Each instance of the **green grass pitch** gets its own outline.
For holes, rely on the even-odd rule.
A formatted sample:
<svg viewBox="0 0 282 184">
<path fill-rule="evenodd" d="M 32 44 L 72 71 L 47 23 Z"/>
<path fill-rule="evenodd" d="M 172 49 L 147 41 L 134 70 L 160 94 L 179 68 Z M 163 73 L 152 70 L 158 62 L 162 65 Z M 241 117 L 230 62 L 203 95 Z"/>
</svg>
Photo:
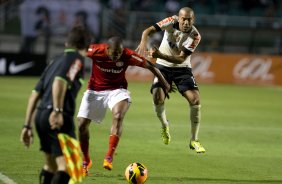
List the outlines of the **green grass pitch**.
<svg viewBox="0 0 282 184">
<path fill-rule="evenodd" d="M 88 184 L 94 183 L 99 184 L 125 184 L 124 173 L 126 167 L 132 162 L 138 161 L 144 163 L 148 169 L 148 179 L 146 184 L 219 184 L 234 183 L 245 184 L 282 183 L 282 87 L 264 87 L 229 85 L 208 85 L 200 84 L 202 108 L 202 120 L 200 132 L 200 140 L 207 150 L 206 154 L 197 155 L 194 151 L 188 149 L 188 143 L 190 136 L 190 129 L 188 105 L 179 93 L 171 94 L 171 99 L 166 102 L 168 119 L 171 123 L 171 132 L 172 140 L 169 145 L 163 145 L 160 136 L 160 124 L 153 111 L 151 96 L 149 92 L 150 83 L 129 82 L 129 89 L 131 93 L 133 102 L 124 120 L 124 131 L 114 158 L 114 167 L 112 171 L 102 169 L 103 158 L 108 148 L 108 139 L 111 122 L 109 111 L 102 125 L 92 124 L 91 128 L 90 151 L 94 164 L 90 172 L 90 176 L 85 179 L 83 183 Z M 0 131 L 0 173 L 7 176 L 19 184 L 31 184 L 38 183 L 38 175 L 43 165 L 43 154 L 39 152 L 38 138 L 36 134 L 34 143 L 28 150 L 19 141 L 21 129 L 24 122 L 25 110 L 29 95 L 38 78 L 10 77 L 0 77 Z M 86 84 L 81 91 L 77 100 L 77 109 L 79 106 L 82 94 L 86 87 Z"/>
</svg>

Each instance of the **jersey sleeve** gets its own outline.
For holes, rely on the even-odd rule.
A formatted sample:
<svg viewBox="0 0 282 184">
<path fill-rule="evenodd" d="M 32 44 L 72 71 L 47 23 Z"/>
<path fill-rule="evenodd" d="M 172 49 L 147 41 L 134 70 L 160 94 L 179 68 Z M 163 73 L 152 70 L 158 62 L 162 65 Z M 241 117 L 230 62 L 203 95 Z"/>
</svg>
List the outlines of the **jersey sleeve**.
<svg viewBox="0 0 282 184">
<path fill-rule="evenodd" d="M 172 27 L 173 25 L 177 20 L 177 16 L 170 16 L 172 17 L 168 17 L 156 23 L 154 26 L 155 27 L 157 31 L 162 31 L 169 27 Z"/>
<path fill-rule="evenodd" d="M 41 77 L 39 81 L 37 83 L 34 89 L 35 91 L 39 93 L 43 93 L 44 86 L 43 85 L 43 77 Z"/>
<path fill-rule="evenodd" d="M 190 54 L 195 51 L 196 48 L 200 42 L 201 38 L 201 34 L 200 36 L 199 32 L 195 31 L 193 32 L 192 32 L 188 38 L 183 42 L 182 47 L 182 51 L 186 53 L 186 54 Z"/>
<path fill-rule="evenodd" d="M 94 54 L 96 49 L 95 48 L 95 44 L 91 44 L 93 45 L 90 45 L 88 49 L 87 54 L 88 57 L 92 57 Z"/>
<path fill-rule="evenodd" d="M 125 49 L 125 53 L 127 56 L 129 65 L 133 66 L 137 66 L 145 68 L 145 67 L 147 60 L 143 57 L 138 54 L 134 51 L 129 49 Z"/>
</svg>

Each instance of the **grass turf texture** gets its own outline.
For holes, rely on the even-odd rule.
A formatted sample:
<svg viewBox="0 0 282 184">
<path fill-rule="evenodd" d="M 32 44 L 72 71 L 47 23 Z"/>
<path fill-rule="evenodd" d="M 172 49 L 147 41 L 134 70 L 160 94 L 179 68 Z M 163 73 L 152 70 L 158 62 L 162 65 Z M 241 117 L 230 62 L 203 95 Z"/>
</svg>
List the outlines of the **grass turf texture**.
<svg viewBox="0 0 282 184">
<path fill-rule="evenodd" d="M 90 149 L 93 162 L 93 166 L 90 172 L 90 176 L 85 179 L 83 183 L 116 184 L 122 184 L 126 183 L 124 176 L 125 168 L 132 162 L 140 162 L 146 165 L 149 172 L 146 184 L 172 184 L 176 183 L 191 184 L 262 183 L 282 183 L 282 156 L 282 124 L 281 102 L 282 96 L 282 87 L 262 87 L 219 85 L 200 85 L 202 105 L 202 122 L 200 132 L 200 140 L 207 150 L 206 154 L 198 155 L 187 147 L 190 135 L 190 124 L 188 120 L 188 105 L 179 93 L 171 94 L 171 99 L 166 102 L 168 119 L 171 123 L 170 127 L 172 139 L 171 143 L 167 146 L 163 144 L 160 135 L 160 125 L 153 111 L 151 96 L 149 92 L 150 84 L 146 83 L 129 82 L 129 88 L 131 92 L 133 102 L 124 120 L 124 131 L 114 158 L 114 167 L 112 171 L 102 169 L 103 158 L 108 148 L 108 138 L 111 121 L 109 111 L 102 125 L 92 124 L 91 129 Z M 35 142 L 28 150 L 19 141 L 21 129 L 24 122 L 25 110 L 30 92 L 38 78 L 0 77 L 1 86 L 0 95 L 0 128 L 1 132 L 0 147 L 0 172 L 20 184 L 38 183 L 38 175 L 43 165 L 43 154 L 39 152 L 38 138 L 35 132 Z M 79 106 L 82 94 L 86 87 L 84 85 L 77 100 L 77 109 Z"/>
</svg>

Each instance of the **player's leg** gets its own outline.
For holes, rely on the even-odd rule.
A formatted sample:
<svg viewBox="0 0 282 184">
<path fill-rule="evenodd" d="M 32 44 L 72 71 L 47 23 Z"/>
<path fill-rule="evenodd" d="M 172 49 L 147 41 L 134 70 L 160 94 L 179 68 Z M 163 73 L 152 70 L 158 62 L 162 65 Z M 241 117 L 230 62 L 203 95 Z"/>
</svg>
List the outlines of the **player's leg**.
<svg viewBox="0 0 282 184">
<path fill-rule="evenodd" d="M 200 127 L 201 114 L 200 107 L 201 107 L 200 102 L 200 96 L 197 84 L 192 73 L 191 68 L 180 68 L 174 70 L 174 77 L 175 75 L 174 81 L 179 91 L 184 97 L 188 102 L 190 106 L 190 115 L 191 129 L 191 133 L 190 148 L 195 150 L 197 153 L 201 153 L 205 152 L 205 150 L 198 140 L 199 129 Z"/>
<path fill-rule="evenodd" d="M 189 102 L 190 108 L 190 112 L 191 130 L 191 136 L 190 145 L 189 145 L 191 149 L 196 149 L 194 150 L 198 153 L 204 153 L 205 151 L 204 147 L 200 144 L 198 137 L 200 127 L 201 117 L 201 111 L 200 98 L 199 91 L 196 89 L 192 90 L 188 90 L 183 93 L 183 95 L 187 100 Z"/>
<path fill-rule="evenodd" d="M 103 165 L 104 168 L 110 170 L 112 169 L 112 166 L 113 156 L 118 145 L 120 137 L 122 133 L 123 121 L 124 117 L 130 106 L 131 100 L 130 93 L 128 90 L 124 89 L 116 89 L 118 90 L 113 90 L 109 95 L 107 99 L 108 103 L 108 107 L 111 109 L 112 113 L 112 124 L 110 132 L 109 141 L 109 147 L 107 153 L 106 153 Z"/>
<path fill-rule="evenodd" d="M 107 152 L 105 156 L 103 167 L 106 169 L 111 170 L 112 168 L 113 157 L 118 145 L 119 141 L 120 138 L 122 134 L 123 124 L 123 120 L 127 111 L 128 111 L 130 104 L 130 103 L 128 100 L 128 98 L 117 103 L 112 109 L 112 124 L 110 132 L 109 141 L 109 147 Z"/>
<path fill-rule="evenodd" d="M 83 175 L 85 176 L 89 175 L 88 174 L 89 169 L 92 167 L 92 160 L 90 159 L 89 146 L 90 133 L 89 132 L 89 127 L 91 120 L 86 118 L 79 117 L 78 120 L 78 136 L 80 144 L 81 149 L 83 154 Z"/>
<path fill-rule="evenodd" d="M 167 120 L 165 108 L 165 94 L 162 88 L 158 87 L 152 89 L 153 99 L 153 103 L 155 112 L 158 118 L 161 123 L 161 134 L 164 144 L 168 145 L 171 139 L 169 132 L 169 124 Z"/>
<path fill-rule="evenodd" d="M 46 109 L 43 110 L 39 109 L 36 114 L 35 119 L 35 125 L 37 133 L 39 137 L 40 143 L 40 150 L 42 150 L 44 154 L 45 163 L 40 173 L 39 178 L 39 183 L 42 184 L 50 184 L 56 170 L 57 170 L 57 166 L 55 161 L 51 154 L 50 142 L 52 142 L 52 141 L 49 136 L 51 134 L 49 134 L 51 130 L 50 129 L 49 121 L 48 121 L 50 113 L 50 110 Z"/>
<path fill-rule="evenodd" d="M 55 162 L 56 160 L 57 167 L 57 171 L 56 171 L 52 180 L 51 184 L 68 184 L 70 179 L 70 177 L 67 171 L 67 165 L 63 155 L 56 157 Z"/>
<path fill-rule="evenodd" d="M 91 120 L 98 122 L 102 121 L 106 112 L 106 108 L 107 107 L 103 106 L 104 98 L 105 94 L 97 92 L 91 90 L 87 90 L 84 94 L 82 99 L 77 117 L 78 117 L 78 136 L 80 143 L 81 148 L 83 155 L 83 176 L 87 176 L 89 172 L 89 170 L 92 166 L 92 161 L 90 157 L 89 148 L 89 143 L 90 135 L 89 128 Z M 96 99 L 101 99 L 99 100 Z"/>
<path fill-rule="evenodd" d="M 45 156 L 45 163 L 42 170 L 41 170 L 39 178 L 39 183 L 42 184 L 51 184 L 52 179 L 56 170 L 57 170 L 56 162 L 55 161 L 51 156 L 51 155 L 47 153 L 43 153 L 45 154 L 44 158 Z"/>
</svg>

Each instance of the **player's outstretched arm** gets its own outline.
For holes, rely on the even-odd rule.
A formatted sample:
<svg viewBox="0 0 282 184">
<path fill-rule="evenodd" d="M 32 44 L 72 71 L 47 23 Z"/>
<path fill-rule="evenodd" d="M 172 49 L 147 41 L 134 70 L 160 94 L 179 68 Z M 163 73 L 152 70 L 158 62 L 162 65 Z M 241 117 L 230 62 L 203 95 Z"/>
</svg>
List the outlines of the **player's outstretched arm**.
<svg viewBox="0 0 282 184">
<path fill-rule="evenodd" d="M 142 32 L 142 35 L 140 43 L 136 49 L 135 51 L 142 56 L 146 58 L 147 57 L 148 57 L 147 43 L 150 35 L 156 32 L 156 28 L 153 26 L 150 27 L 146 29 Z"/>
<path fill-rule="evenodd" d="M 188 54 L 187 54 L 182 51 L 181 51 L 179 55 L 168 55 L 161 52 L 160 51 L 156 46 L 152 46 L 154 47 L 150 50 L 149 55 L 150 57 L 154 58 L 158 58 L 163 59 L 169 62 L 177 64 L 180 64 L 184 62 L 186 58 L 187 57 L 192 54 L 192 52 Z"/>
<path fill-rule="evenodd" d="M 147 59 L 146 65 L 147 69 L 149 69 L 159 80 L 162 85 L 162 90 L 163 88 L 164 92 L 168 98 L 169 98 L 169 97 L 168 93 L 172 91 L 173 91 L 172 85 L 171 87 L 170 85 L 166 80 L 159 70 L 159 69 L 154 66 L 154 64 L 153 64 L 149 61 Z"/>
</svg>

